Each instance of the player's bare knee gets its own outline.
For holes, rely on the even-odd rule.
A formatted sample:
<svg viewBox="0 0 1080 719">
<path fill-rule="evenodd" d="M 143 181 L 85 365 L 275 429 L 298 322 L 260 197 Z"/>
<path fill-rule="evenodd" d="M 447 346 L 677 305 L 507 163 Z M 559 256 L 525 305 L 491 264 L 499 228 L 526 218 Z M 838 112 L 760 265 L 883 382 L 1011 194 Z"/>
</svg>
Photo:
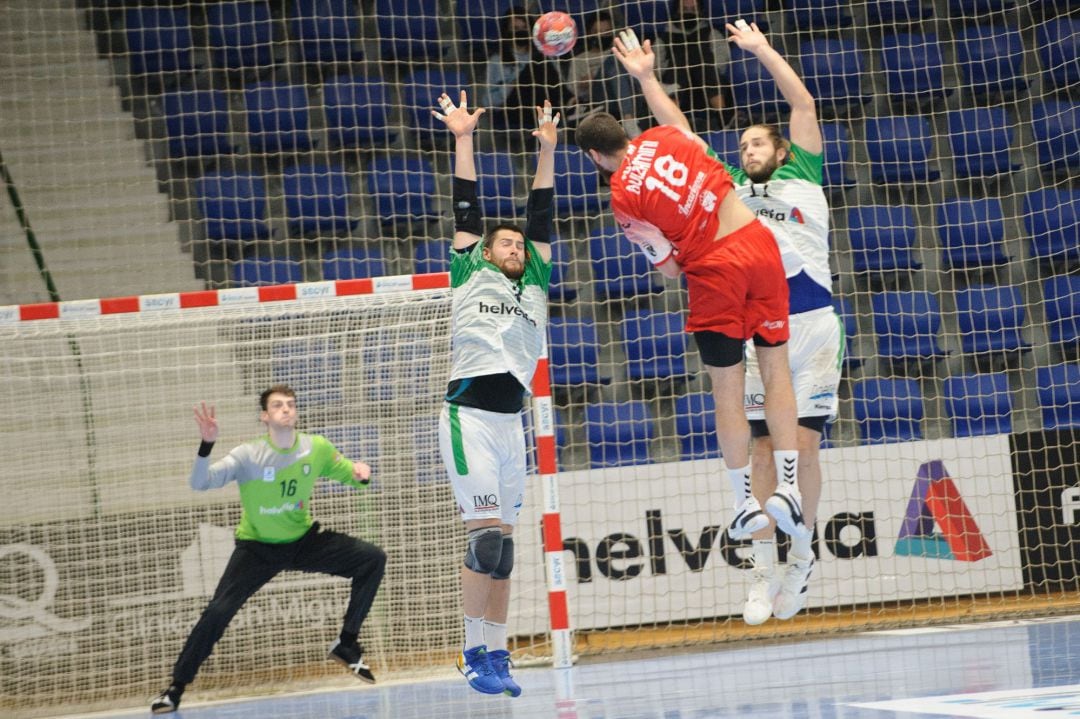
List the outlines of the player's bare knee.
<svg viewBox="0 0 1080 719">
<path fill-rule="evenodd" d="M 481 574 L 490 575 L 497 570 L 500 564 L 503 547 L 503 535 L 498 526 L 484 527 L 470 531 L 468 536 L 467 549 L 464 561 L 465 566 L 472 571 Z"/>
<path fill-rule="evenodd" d="M 513 537 L 509 535 L 503 535 L 502 540 L 502 548 L 499 563 L 495 570 L 491 574 L 492 578 L 498 580 L 504 580 L 510 577 L 514 564 L 514 544 Z"/>
</svg>

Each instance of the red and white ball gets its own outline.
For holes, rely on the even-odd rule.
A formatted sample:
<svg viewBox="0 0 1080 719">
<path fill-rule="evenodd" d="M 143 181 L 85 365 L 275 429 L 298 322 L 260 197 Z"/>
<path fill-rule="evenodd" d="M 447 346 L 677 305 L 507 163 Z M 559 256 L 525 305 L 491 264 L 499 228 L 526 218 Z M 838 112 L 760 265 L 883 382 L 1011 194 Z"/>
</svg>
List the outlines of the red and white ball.
<svg viewBox="0 0 1080 719">
<path fill-rule="evenodd" d="M 550 57 L 557 57 L 567 54 L 574 46 L 578 37 L 576 24 L 571 16 L 564 12 L 552 11 L 539 16 L 533 27 L 533 42 L 543 55 Z"/>
</svg>

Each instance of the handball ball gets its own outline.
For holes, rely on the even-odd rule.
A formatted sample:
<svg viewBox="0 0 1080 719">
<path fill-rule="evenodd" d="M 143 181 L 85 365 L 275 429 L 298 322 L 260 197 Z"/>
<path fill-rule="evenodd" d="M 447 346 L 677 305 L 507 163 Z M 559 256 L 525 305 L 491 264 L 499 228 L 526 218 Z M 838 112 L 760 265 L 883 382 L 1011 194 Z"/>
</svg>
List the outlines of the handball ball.
<svg viewBox="0 0 1080 719">
<path fill-rule="evenodd" d="M 533 27 L 533 39 L 536 46 L 543 55 L 550 57 L 559 57 L 569 52 L 575 45 L 577 38 L 577 31 L 575 22 L 567 13 L 556 11 L 544 13 L 538 18 Z"/>
</svg>

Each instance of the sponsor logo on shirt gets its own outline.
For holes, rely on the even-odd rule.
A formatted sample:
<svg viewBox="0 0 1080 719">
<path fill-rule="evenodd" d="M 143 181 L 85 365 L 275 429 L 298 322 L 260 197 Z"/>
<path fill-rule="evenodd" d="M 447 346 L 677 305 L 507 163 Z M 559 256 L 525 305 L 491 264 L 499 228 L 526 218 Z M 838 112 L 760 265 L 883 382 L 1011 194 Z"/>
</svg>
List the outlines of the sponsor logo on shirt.
<svg viewBox="0 0 1080 719">
<path fill-rule="evenodd" d="M 502 303 L 486 303 L 482 300 L 478 302 L 478 310 L 480 314 L 509 315 L 515 315 L 521 317 L 535 327 L 538 324 L 519 306 Z"/>
<path fill-rule="evenodd" d="M 295 503 L 285 503 L 276 507 L 269 507 L 261 506 L 259 509 L 259 515 L 277 515 L 293 511 L 298 511 L 303 509 L 304 505 L 303 500 Z"/>
<path fill-rule="evenodd" d="M 271 482 L 275 481 L 276 475 L 276 471 L 274 467 L 264 467 L 263 472 L 263 482 Z"/>
<path fill-rule="evenodd" d="M 658 142 L 653 140 L 642 141 L 637 148 L 632 144 L 628 150 L 629 161 L 626 168 L 623 172 L 623 177 L 626 181 L 626 191 L 636 195 L 640 195 L 645 176 L 651 167 L 658 147 Z"/>
<path fill-rule="evenodd" d="M 796 207 L 791 208 L 791 210 L 787 212 L 766 207 L 756 209 L 756 214 L 761 218 L 777 222 L 792 222 L 798 224 L 805 224 L 805 219 L 801 211 Z"/>
</svg>

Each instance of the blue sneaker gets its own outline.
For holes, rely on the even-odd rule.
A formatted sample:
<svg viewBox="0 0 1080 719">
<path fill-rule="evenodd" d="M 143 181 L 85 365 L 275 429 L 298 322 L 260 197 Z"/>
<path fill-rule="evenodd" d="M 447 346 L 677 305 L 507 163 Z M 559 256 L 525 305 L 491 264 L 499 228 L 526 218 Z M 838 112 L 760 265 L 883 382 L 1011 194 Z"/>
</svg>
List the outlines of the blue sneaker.
<svg viewBox="0 0 1080 719">
<path fill-rule="evenodd" d="M 486 645 L 481 645 L 473 648 L 464 650 L 457 658 L 457 668 L 467 680 L 470 686 L 481 693 L 490 694 L 501 694 L 506 690 L 503 682 L 495 672 L 486 649 Z"/>
<path fill-rule="evenodd" d="M 515 682 L 509 671 L 511 665 L 510 654 L 507 650 L 498 650 L 487 653 L 496 674 L 502 682 L 504 687 L 504 693 L 509 696 L 514 697 L 520 696 L 522 691 L 520 686 Z"/>
</svg>

